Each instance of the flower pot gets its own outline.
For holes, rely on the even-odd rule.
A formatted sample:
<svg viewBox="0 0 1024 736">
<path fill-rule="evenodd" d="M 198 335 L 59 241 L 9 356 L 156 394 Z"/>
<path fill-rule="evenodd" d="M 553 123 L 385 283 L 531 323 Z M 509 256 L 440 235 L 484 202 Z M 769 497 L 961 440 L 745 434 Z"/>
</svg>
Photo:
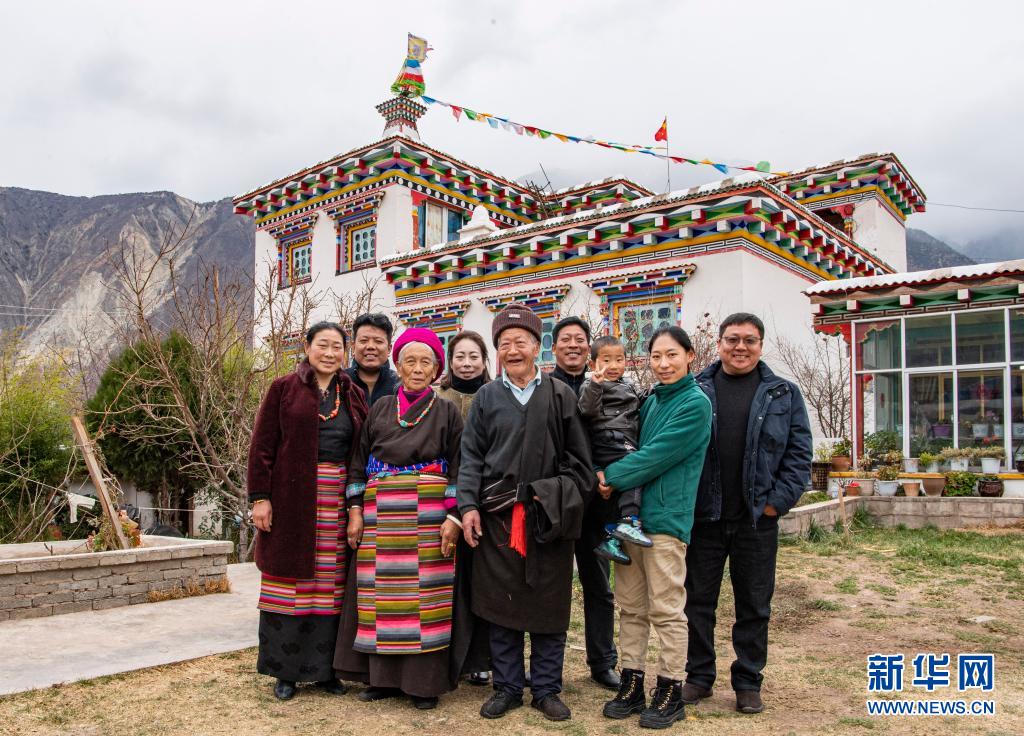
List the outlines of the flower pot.
<svg viewBox="0 0 1024 736">
<path fill-rule="evenodd" d="M 908 497 L 916 497 L 920 495 L 921 489 L 921 480 L 904 480 L 902 483 L 904 494 Z"/>
<path fill-rule="evenodd" d="M 875 486 L 879 496 L 888 497 L 895 496 L 899 486 L 899 481 L 891 481 L 875 480 Z"/>
<path fill-rule="evenodd" d="M 976 439 L 981 439 L 988 436 L 989 425 L 986 423 L 972 423 L 972 436 Z"/>
<path fill-rule="evenodd" d="M 917 473 L 919 465 L 919 458 L 904 458 L 903 463 L 904 467 L 904 471 L 908 473 Z"/>
<path fill-rule="evenodd" d="M 835 456 L 831 458 L 830 465 L 833 472 L 848 472 L 852 465 L 852 459 L 848 456 Z"/>
<path fill-rule="evenodd" d="M 950 469 L 952 471 L 967 471 L 970 463 L 970 458 L 966 457 L 955 457 L 949 459 Z"/>
<path fill-rule="evenodd" d="M 939 462 L 932 462 L 927 465 L 924 472 L 931 473 L 939 473 Z"/>
<path fill-rule="evenodd" d="M 1003 424 L 999 423 L 992 423 L 992 436 L 1001 439 L 1003 436 Z"/>
<path fill-rule="evenodd" d="M 922 483 L 924 491 L 927 496 L 937 497 L 942 495 L 945 484 L 945 477 L 937 477 L 935 478 L 926 478 L 922 479 Z"/>
<path fill-rule="evenodd" d="M 931 426 L 934 438 L 952 438 L 952 424 L 936 424 Z"/>
<path fill-rule="evenodd" d="M 1000 497 L 1003 493 L 1003 482 L 1000 480 L 979 480 L 977 485 L 978 495 L 984 497 Z"/>
<path fill-rule="evenodd" d="M 870 496 L 874 495 L 875 480 L 871 478 L 856 479 L 860 485 L 860 496 Z"/>
<path fill-rule="evenodd" d="M 828 484 L 828 477 L 831 465 L 829 462 L 812 462 L 812 488 L 817 491 L 826 491 Z"/>
<path fill-rule="evenodd" d="M 1020 439 L 1024 438 L 1024 422 L 1014 422 L 1011 427 L 1012 435 L 1013 439 Z"/>
<path fill-rule="evenodd" d="M 1001 458 L 996 458 L 984 457 L 980 459 L 982 473 L 989 474 L 994 474 L 999 472 L 1001 464 Z"/>
<path fill-rule="evenodd" d="M 845 495 L 848 497 L 858 496 L 861 495 L 862 487 L 858 482 L 852 482 L 847 484 L 845 488 Z"/>
</svg>

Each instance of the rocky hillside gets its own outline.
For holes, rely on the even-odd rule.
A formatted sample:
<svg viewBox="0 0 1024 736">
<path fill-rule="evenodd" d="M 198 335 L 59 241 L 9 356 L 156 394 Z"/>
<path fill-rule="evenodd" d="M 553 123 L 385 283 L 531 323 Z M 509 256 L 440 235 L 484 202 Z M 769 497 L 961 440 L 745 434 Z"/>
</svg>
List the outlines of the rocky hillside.
<svg viewBox="0 0 1024 736">
<path fill-rule="evenodd" d="M 0 188 L 0 331 L 24 326 L 28 343 L 70 345 L 86 334 L 90 341 L 107 341 L 114 321 L 123 317 L 111 288 L 115 275 L 109 252 L 123 241 L 153 252 L 165 240 L 187 235 L 177 255 L 176 266 L 187 275 L 194 272 L 201 259 L 231 270 L 252 282 L 253 221 L 232 214 L 230 199 L 199 204 L 170 192 L 162 192 L 78 197 L 14 188 Z"/>
<path fill-rule="evenodd" d="M 907 254 L 909 271 L 927 270 L 936 268 L 966 265 L 970 265 L 977 262 L 921 229 L 908 228 L 907 233 Z"/>
</svg>

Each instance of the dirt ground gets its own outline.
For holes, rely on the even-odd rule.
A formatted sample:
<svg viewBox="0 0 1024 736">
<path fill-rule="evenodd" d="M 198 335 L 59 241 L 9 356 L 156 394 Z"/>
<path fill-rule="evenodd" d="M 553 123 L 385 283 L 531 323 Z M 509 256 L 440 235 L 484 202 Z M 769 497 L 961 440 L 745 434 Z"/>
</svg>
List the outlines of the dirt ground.
<svg viewBox="0 0 1024 736">
<path fill-rule="evenodd" d="M 812 541 L 790 541 L 781 548 L 763 696 L 768 709 L 757 717 L 737 714 L 728 680 L 732 596 L 724 592 L 718 625 L 719 672 L 724 674 L 712 698 L 687 711 L 687 719 L 673 730 L 705 734 L 979 734 L 991 736 L 1024 732 L 1024 530 L 954 532 L 863 529 L 848 543 L 833 533 L 818 533 Z M 438 710 L 422 713 L 403 700 L 363 705 L 351 694 L 340 697 L 302 690 L 292 702 L 278 703 L 271 694 L 271 680 L 254 673 L 255 649 L 0 699 L 0 732 L 13 735 L 64 734 L 83 736 L 170 734 L 255 735 L 262 734 L 354 734 L 370 736 L 417 732 L 428 734 L 647 734 L 634 719 L 616 722 L 601 717 L 601 705 L 611 695 L 589 681 L 582 648 L 583 632 L 577 600 L 566 665 L 564 701 L 574 710 L 571 722 L 552 724 L 527 706 L 498 721 L 483 721 L 477 711 L 490 691 L 466 685 L 442 699 Z M 996 655 L 996 692 L 982 697 L 996 700 L 996 716 L 928 717 L 871 717 L 865 712 L 867 655 L 874 653 L 903 653 L 909 662 L 917 652 L 955 653 L 990 652 Z M 908 686 L 912 672 L 908 666 L 902 698 L 957 698 L 955 686 L 930 695 Z M 654 677 L 655 650 L 652 644 L 649 677 Z M 994 617 L 983 624 L 970 621 L 977 615 Z"/>
</svg>

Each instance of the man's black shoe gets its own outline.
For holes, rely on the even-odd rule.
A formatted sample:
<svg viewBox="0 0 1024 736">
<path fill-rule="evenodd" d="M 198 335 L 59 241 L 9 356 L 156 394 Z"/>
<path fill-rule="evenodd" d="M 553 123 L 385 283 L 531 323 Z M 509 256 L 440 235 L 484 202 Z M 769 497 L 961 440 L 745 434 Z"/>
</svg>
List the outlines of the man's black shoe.
<svg viewBox="0 0 1024 736">
<path fill-rule="evenodd" d="M 276 684 L 273 691 L 276 698 L 280 700 L 285 701 L 292 699 L 296 692 L 295 682 L 279 679 Z"/>
<path fill-rule="evenodd" d="M 672 680 L 658 675 L 657 686 L 653 692 L 651 704 L 640 715 L 639 723 L 640 727 L 660 729 L 668 728 L 676 721 L 685 718 L 685 706 L 681 699 L 682 683 L 678 680 Z"/>
<path fill-rule="evenodd" d="M 751 690 L 736 691 L 736 711 L 746 714 L 756 714 L 764 711 L 764 705 L 759 691 Z"/>
<path fill-rule="evenodd" d="M 535 699 L 531 702 L 531 707 L 541 711 L 545 718 L 552 721 L 562 721 L 570 719 L 571 715 L 571 711 L 560 699 L 557 694 L 551 694 L 539 700 Z"/>
<path fill-rule="evenodd" d="M 687 705 L 697 705 L 700 700 L 711 697 L 713 693 L 712 689 L 708 688 L 703 688 L 686 681 L 682 686 L 681 695 L 682 702 Z"/>
<path fill-rule="evenodd" d="M 358 694 L 358 699 L 363 702 L 371 702 L 396 697 L 401 694 L 400 690 L 396 688 L 373 687 L 371 686 Z"/>
<path fill-rule="evenodd" d="M 603 687 L 610 690 L 618 690 L 621 684 L 621 680 L 619 674 L 613 669 L 606 669 L 604 670 L 592 670 L 591 677 L 592 680 Z"/>
<path fill-rule="evenodd" d="M 432 697 L 410 696 L 412 702 L 417 710 L 430 710 L 436 708 L 438 703 L 438 697 Z"/>
<path fill-rule="evenodd" d="M 632 669 L 624 668 L 621 675 L 621 685 L 615 698 L 607 702 L 603 709 L 603 716 L 614 719 L 624 719 L 635 713 L 643 711 L 646 706 L 646 699 L 644 691 L 644 672 Z"/>
<path fill-rule="evenodd" d="M 316 683 L 317 687 L 333 695 L 343 695 L 347 693 L 348 689 L 345 685 L 336 678 L 331 680 Z"/>
<path fill-rule="evenodd" d="M 485 718 L 492 719 L 502 718 L 509 711 L 520 707 L 524 704 L 521 696 L 516 696 L 503 690 L 498 690 L 481 706 L 480 715 Z"/>
</svg>

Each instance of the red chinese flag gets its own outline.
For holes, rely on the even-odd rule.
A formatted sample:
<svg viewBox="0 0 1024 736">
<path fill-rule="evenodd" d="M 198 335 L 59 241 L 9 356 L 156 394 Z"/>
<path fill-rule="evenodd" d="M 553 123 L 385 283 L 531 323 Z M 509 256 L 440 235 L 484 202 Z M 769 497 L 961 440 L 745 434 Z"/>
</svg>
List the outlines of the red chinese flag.
<svg viewBox="0 0 1024 736">
<path fill-rule="evenodd" d="M 654 136 L 654 141 L 667 141 L 667 116 L 660 127 L 657 131 Z"/>
</svg>

